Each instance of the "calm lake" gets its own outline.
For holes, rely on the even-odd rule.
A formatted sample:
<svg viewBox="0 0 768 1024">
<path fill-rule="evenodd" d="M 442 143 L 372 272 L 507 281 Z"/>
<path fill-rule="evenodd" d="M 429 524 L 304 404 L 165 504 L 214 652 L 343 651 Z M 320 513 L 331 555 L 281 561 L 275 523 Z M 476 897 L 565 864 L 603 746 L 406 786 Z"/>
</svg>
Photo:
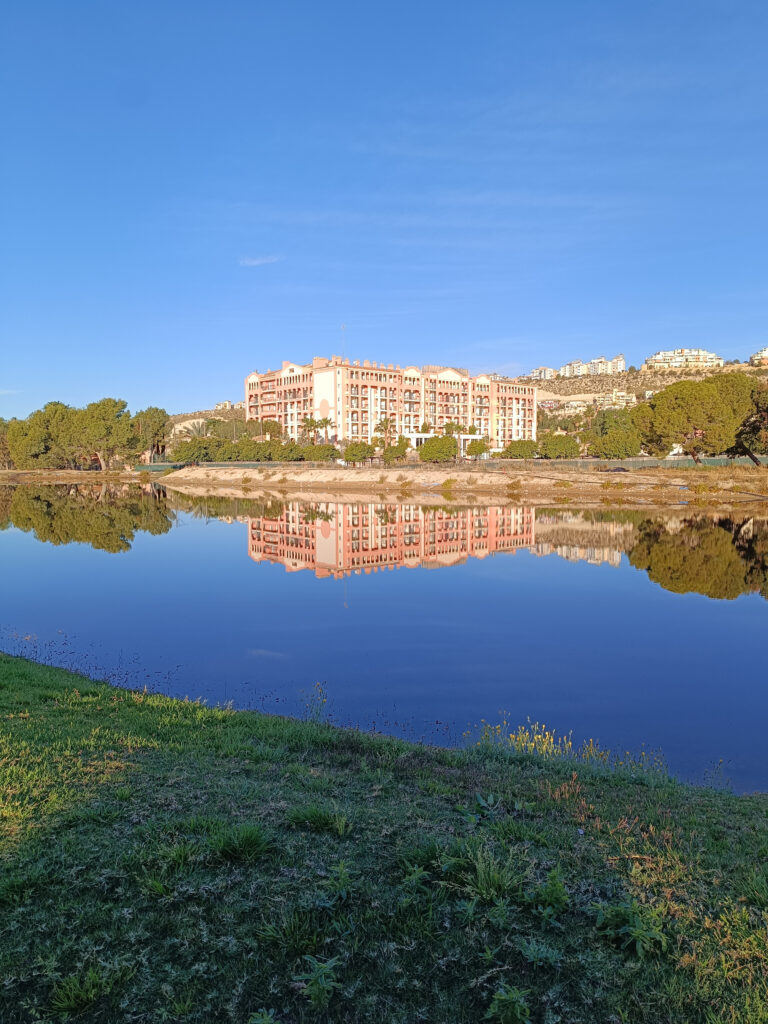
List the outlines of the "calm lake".
<svg viewBox="0 0 768 1024">
<path fill-rule="evenodd" d="M 472 505 L 467 508 L 426 507 L 402 502 L 268 502 L 166 497 L 158 487 L 110 489 L 47 487 L 0 488 L 0 647 L 136 687 L 278 713 L 305 714 L 316 705 L 316 682 L 328 698 L 323 711 L 338 722 L 444 744 L 462 744 L 466 728 L 505 711 L 513 724 L 533 720 L 620 751 L 659 748 L 678 777 L 730 785 L 738 791 L 768 788 L 768 762 L 764 756 L 768 706 L 765 642 L 768 626 L 768 520 L 681 508 L 672 513 Z"/>
</svg>

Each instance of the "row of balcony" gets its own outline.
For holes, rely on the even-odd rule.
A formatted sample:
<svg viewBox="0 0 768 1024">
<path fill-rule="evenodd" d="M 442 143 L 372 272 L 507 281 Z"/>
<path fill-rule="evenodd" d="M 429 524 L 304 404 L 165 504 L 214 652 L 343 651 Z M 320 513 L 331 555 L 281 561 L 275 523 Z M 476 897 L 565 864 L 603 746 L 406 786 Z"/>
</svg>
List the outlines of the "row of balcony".
<svg viewBox="0 0 768 1024">
<path fill-rule="evenodd" d="M 291 404 L 301 404 L 301 408 L 306 410 L 310 409 L 312 404 L 309 399 L 302 399 L 298 397 L 282 396 L 278 399 L 267 397 L 262 398 L 261 404 L 265 406 L 282 408 Z M 462 414 L 467 415 L 468 406 L 464 404 L 459 405 L 448 402 L 425 403 L 423 408 L 434 414 L 439 408 L 440 414 Z M 367 400 L 350 399 L 349 406 L 354 409 L 368 410 L 377 408 L 382 413 L 386 413 L 388 408 L 386 401 L 382 401 L 377 407 L 371 407 Z M 395 413 L 398 407 L 404 407 L 407 412 L 418 412 L 423 403 L 412 401 L 404 401 L 393 407 L 391 412 Z M 473 406 L 482 413 L 488 414 L 490 410 L 490 403 L 486 400 L 473 402 Z M 249 407 L 257 407 L 259 403 L 259 397 L 252 395 L 248 399 Z M 508 411 L 506 403 L 499 403 L 498 412 L 504 416 Z M 510 403 L 512 410 L 517 408 L 514 404 Z"/>
</svg>

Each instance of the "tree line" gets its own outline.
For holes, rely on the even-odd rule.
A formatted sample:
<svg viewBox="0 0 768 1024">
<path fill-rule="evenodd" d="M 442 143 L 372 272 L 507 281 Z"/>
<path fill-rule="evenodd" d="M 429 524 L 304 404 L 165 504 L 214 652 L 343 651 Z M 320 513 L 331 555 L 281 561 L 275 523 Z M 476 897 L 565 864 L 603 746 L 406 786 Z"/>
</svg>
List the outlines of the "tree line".
<svg viewBox="0 0 768 1024">
<path fill-rule="evenodd" d="M 560 422 L 569 434 L 542 434 L 537 442 L 513 442 L 502 454 L 509 458 L 558 457 L 573 457 L 579 454 L 608 459 L 620 459 L 643 454 L 664 458 L 676 449 L 698 461 L 701 457 L 717 455 L 747 456 L 757 465 L 761 465 L 758 456 L 768 453 L 768 387 L 750 375 L 735 372 L 722 374 L 696 381 L 680 381 L 660 391 L 648 401 L 628 409 L 600 411 L 588 424 L 575 420 Z M 554 438 L 559 438 L 560 451 L 555 456 L 551 454 Z M 554 418 L 548 417 L 545 422 L 552 424 Z"/>
<path fill-rule="evenodd" d="M 54 401 L 22 420 L 0 420 L 0 468 L 81 469 L 96 465 L 103 470 L 136 458 L 141 452 L 170 453 L 176 462 L 332 461 L 342 457 L 349 463 L 364 463 L 378 454 L 387 465 L 405 459 L 411 442 L 401 435 L 395 439 L 395 422 L 386 418 L 376 425 L 374 443 L 356 441 L 329 443 L 327 434 L 335 427 L 331 419 L 304 419 L 300 441 L 283 440 L 278 422 L 199 420 L 171 440 L 167 411 L 153 406 L 131 415 L 123 400 L 108 397 L 79 409 Z M 696 381 L 680 381 L 657 393 L 651 400 L 628 409 L 599 411 L 589 422 L 563 422 L 571 431 L 546 430 L 535 440 L 512 441 L 497 457 L 505 458 L 574 458 L 585 455 L 606 459 L 619 459 L 645 454 L 662 458 L 677 450 L 698 461 L 704 455 L 745 455 L 760 466 L 759 455 L 768 454 L 768 386 L 743 373 L 726 373 Z M 431 434 L 417 450 L 421 462 L 451 462 L 459 456 L 456 435 L 469 429 L 451 422 L 441 434 Z M 489 451 L 488 438 L 477 436 L 467 446 L 467 455 L 478 459 Z"/>
<path fill-rule="evenodd" d="M 331 444 L 301 444 L 297 442 L 276 439 L 266 441 L 244 436 L 236 441 L 215 437 L 197 437 L 181 440 L 174 443 L 172 451 L 173 461 L 182 463 L 205 462 L 262 462 L 331 461 L 340 457 L 340 450 Z"/>
<path fill-rule="evenodd" d="M 147 451 L 161 452 L 165 444 L 169 417 L 164 409 L 150 407 L 131 415 L 124 400 L 105 398 L 81 408 L 72 407 L 59 402 L 51 402 L 24 419 L 0 420 L 0 464 L 5 468 L 30 469 L 84 469 L 97 464 L 101 470 L 107 470 L 118 464 L 134 459 L 141 453 Z"/>
<path fill-rule="evenodd" d="M 527 459 L 540 458 L 550 459 L 565 458 L 577 458 L 581 453 L 581 447 L 578 441 L 569 435 L 556 433 L 542 433 L 537 440 L 519 440 L 510 442 L 497 457 L 504 458 Z"/>
</svg>

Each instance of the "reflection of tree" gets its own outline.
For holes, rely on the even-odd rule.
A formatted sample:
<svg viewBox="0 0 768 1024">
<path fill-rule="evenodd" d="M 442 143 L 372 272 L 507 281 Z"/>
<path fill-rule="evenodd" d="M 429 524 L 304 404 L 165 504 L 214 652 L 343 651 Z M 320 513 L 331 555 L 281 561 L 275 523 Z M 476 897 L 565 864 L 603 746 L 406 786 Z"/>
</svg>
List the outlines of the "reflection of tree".
<svg viewBox="0 0 768 1024">
<path fill-rule="evenodd" d="M 11 502 L 15 488 L 11 486 L 0 486 L 0 530 L 4 530 L 11 526 L 10 512 Z"/>
<path fill-rule="evenodd" d="M 41 487 L 22 486 L 15 488 L 7 515 L 13 525 L 26 532 L 33 532 L 37 539 L 59 545 L 75 542 L 86 543 L 97 549 L 116 553 L 129 550 L 136 532 L 148 532 L 155 535 L 165 533 L 171 528 L 173 513 L 153 494 L 147 494 L 136 488 L 130 488 L 127 493 L 118 493 L 105 487 L 94 493 L 92 489 L 81 490 L 75 487 L 45 486 Z"/>
<path fill-rule="evenodd" d="M 735 542 L 740 553 L 747 563 L 747 581 L 751 590 L 757 590 L 764 598 L 768 599 L 768 523 L 749 520 L 739 527 L 735 535 Z"/>
<path fill-rule="evenodd" d="M 637 541 L 629 554 L 630 563 L 637 568 L 647 571 L 650 578 L 666 589 L 678 593 L 696 592 L 712 598 L 732 600 L 741 594 L 757 591 L 768 598 L 768 526 L 751 520 L 738 522 L 722 517 L 713 520 L 702 517 L 686 519 L 680 524 L 666 524 L 661 520 L 647 520 L 639 525 Z"/>
<path fill-rule="evenodd" d="M 266 501 L 260 501 L 253 499 L 208 495 L 203 497 L 174 493 L 172 497 L 174 508 L 188 512 L 195 518 L 204 519 L 216 518 L 231 519 L 246 516 L 256 518 L 279 519 L 285 509 L 285 503 L 278 499 L 270 499 Z"/>
<path fill-rule="evenodd" d="M 308 523 L 312 523 L 316 521 L 327 522 L 332 522 L 335 513 L 318 505 L 305 505 L 300 508 L 299 513 L 303 522 Z"/>
</svg>

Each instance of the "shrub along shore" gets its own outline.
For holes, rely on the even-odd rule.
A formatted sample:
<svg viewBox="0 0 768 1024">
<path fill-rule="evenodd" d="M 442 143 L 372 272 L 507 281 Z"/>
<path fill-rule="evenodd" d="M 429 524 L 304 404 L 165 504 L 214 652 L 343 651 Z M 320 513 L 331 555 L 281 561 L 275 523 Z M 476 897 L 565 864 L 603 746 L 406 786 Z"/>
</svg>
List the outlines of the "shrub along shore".
<svg viewBox="0 0 768 1024">
<path fill-rule="evenodd" d="M 657 768 L 608 767 L 552 747 L 550 734 L 523 732 L 510 749 L 505 728 L 485 730 L 484 741 L 465 750 L 431 749 L 322 722 L 322 692 L 305 721 L 221 709 L 118 688 L 61 670 L 0 654 L 0 1019 L 6 1024 L 37 1020 L 243 1022 L 549 1022 L 764 1022 L 768 1017 L 768 795 L 742 796 L 676 783 Z"/>
</svg>

